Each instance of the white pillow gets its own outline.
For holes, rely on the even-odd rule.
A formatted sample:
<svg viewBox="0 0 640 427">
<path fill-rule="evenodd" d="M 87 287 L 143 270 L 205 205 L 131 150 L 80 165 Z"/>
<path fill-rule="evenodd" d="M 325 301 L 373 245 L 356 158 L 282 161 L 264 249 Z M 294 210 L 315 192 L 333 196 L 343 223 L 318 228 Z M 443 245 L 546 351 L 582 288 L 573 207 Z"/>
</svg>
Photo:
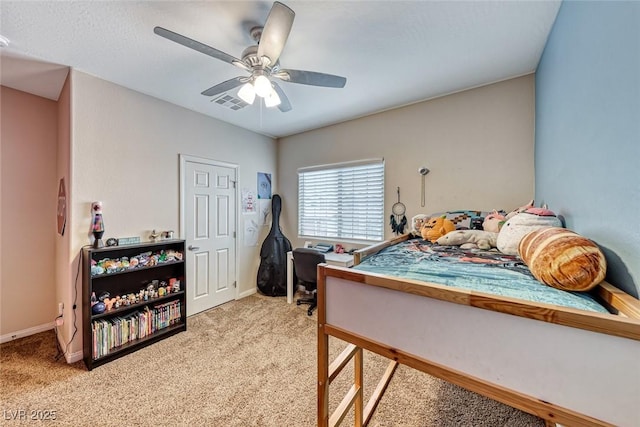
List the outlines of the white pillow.
<svg viewBox="0 0 640 427">
<path fill-rule="evenodd" d="M 518 249 L 520 242 L 524 236 L 531 232 L 541 228 L 552 227 L 562 227 L 561 220 L 550 211 L 545 209 L 546 215 L 541 215 L 533 212 L 540 212 L 544 210 L 539 208 L 532 208 L 524 212 L 517 214 L 505 222 L 498 235 L 497 242 L 497 249 L 503 253 L 510 255 L 518 255 Z"/>
</svg>

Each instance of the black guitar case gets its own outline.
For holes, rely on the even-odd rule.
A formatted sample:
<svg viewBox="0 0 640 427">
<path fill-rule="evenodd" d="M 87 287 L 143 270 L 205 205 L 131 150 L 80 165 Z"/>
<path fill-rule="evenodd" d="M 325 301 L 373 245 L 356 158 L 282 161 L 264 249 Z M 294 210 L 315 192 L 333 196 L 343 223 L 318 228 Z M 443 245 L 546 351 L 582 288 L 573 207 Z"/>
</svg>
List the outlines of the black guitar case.
<svg viewBox="0 0 640 427">
<path fill-rule="evenodd" d="M 260 292 L 265 295 L 270 296 L 285 296 L 287 293 L 287 263 L 286 254 L 293 249 L 290 242 L 281 231 L 279 224 L 279 218 L 281 210 L 281 199 L 279 195 L 274 194 L 272 200 L 272 226 L 270 231 L 262 245 L 260 254 L 261 260 L 257 276 L 257 285 Z"/>
</svg>

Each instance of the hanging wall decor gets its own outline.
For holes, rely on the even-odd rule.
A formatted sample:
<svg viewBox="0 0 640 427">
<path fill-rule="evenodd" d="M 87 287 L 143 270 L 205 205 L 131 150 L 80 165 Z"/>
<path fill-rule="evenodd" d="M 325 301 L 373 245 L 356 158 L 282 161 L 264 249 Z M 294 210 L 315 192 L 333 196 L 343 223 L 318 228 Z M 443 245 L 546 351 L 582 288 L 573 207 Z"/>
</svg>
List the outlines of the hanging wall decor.
<svg viewBox="0 0 640 427">
<path fill-rule="evenodd" d="M 421 195 L 421 206 L 424 207 L 425 205 L 425 177 L 430 171 L 429 169 L 423 166 L 418 169 L 419 174 L 422 176 Z"/>
<path fill-rule="evenodd" d="M 392 207 L 392 213 L 390 217 L 390 223 L 392 231 L 396 234 L 402 234 L 407 224 L 407 219 L 405 215 L 406 209 L 405 205 L 400 202 L 400 189 L 398 186 L 397 190 L 398 200 Z"/>
<path fill-rule="evenodd" d="M 67 210 L 66 201 L 66 193 L 64 177 L 60 179 L 58 197 L 57 222 L 57 229 L 59 234 L 63 236 L 66 226 L 66 208 Z"/>
</svg>

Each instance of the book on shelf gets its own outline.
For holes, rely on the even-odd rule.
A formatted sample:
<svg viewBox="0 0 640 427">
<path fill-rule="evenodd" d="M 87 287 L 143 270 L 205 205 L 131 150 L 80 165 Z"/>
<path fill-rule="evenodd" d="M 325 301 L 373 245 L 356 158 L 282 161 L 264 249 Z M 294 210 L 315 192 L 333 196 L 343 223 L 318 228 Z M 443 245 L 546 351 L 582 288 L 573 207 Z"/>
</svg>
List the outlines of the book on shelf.
<svg viewBox="0 0 640 427">
<path fill-rule="evenodd" d="M 94 359 L 102 357 L 121 346 L 135 340 L 147 337 L 158 331 L 181 322 L 181 300 L 174 300 L 162 304 L 156 305 L 152 308 L 146 307 L 142 310 L 135 311 L 126 315 L 100 319 L 92 322 L 92 347 Z"/>
</svg>

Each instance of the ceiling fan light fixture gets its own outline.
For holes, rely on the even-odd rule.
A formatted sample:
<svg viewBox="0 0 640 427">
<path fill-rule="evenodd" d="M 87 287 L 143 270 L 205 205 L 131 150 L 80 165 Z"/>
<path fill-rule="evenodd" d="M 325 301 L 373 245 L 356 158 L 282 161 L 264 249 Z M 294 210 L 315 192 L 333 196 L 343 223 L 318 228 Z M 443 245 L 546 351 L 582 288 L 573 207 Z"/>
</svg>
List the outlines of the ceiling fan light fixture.
<svg viewBox="0 0 640 427">
<path fill-rule="evenodd" d="M 159 26 L 154 27 L 153 32 L 157 35 L 191 49 L 242 69 L 251 75 L 247 77 L 239 76 L 217 84 L 200 93 L 205 96 L 213 96 L 238 90 L 237 97 L 244 102 L 243 106 L 254 104 L 256 95 L 265 99 L 265 103 L 268 107 L 277 106 L 282 113 L 292 110 L 290 100 L 275 79 L 298 84 L 323 87 L 342 88 L 346 83 L 346 78 L 330 74 L 309 71 L 281 68 L 279 59 L 290 33 L 295 16 L 295 12 L 279 1 L 274 1 L 264 26 L 251 27 L 250 34 L 256 44 L 248 47 L 243 51 L 240 59 L 207 45 Z M 0 34 L 0 49 L 10 42 Z M 213 100 L 222 105 L 219 98 Z"/>
<path fill-rule="evenodd" d="M 272 88 L 271 89 L 271 90 L 267 97 L 264 98 L 266 108 L 267 107 L 275 107 L 281 104 L 281 100 L 276 91 Z"/>
<path fill-rule="evenodd" d="M 255 100 L 256 92 L 253 86 L 250 82 L 248 82 L 243 85 L 238 92 L 238 97 L 243 101 L 250 105 L 253 104 L 254 100 Z"/>
<path fill-rule="evenodd" d="M 259 75 L 255 78 L 254 83 L 255 94 L 263 98 L 266 98 L 272 92 L 272 88 L 271 83 L 267 77 L 263 75 Z"/>
</svg>

